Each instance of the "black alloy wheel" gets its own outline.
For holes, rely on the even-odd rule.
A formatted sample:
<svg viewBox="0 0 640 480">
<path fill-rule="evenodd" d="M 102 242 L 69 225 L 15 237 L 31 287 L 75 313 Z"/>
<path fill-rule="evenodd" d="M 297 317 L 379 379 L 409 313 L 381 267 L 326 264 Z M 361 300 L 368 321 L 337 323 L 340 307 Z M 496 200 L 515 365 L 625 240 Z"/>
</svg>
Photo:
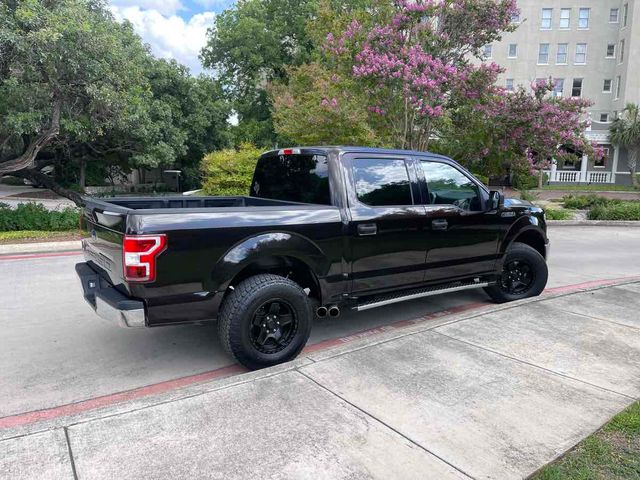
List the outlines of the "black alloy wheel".
<svg viewBox="0 0 640 480">
<path fill-rule="evenodd" d="M 296 335 L 298 323 L 293 308 L 285 301 L 281 299 L 267 301 L 258 308 L 254 314 L 250 327 L 250 337 L 252 345 L 259 351 L 266 354 L 272 354 L 282 350 L 288 346 Z"/>
</svg>

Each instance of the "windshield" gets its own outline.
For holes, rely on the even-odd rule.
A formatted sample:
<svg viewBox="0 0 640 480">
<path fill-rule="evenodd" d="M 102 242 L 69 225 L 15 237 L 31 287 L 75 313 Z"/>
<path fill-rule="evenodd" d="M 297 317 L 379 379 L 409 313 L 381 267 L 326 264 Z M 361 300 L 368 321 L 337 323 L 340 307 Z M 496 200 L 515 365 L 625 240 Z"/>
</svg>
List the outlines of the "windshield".
<svg viewBox="0 0 640 480">
<path fill-rule="evenodd" d="M 256 197 L 296 202 L 331 205 L 330 197 L 328 163 L 327 157 L 323 155 L 307 155 L 299 154 L 294 155 L 262 156 L 257 164 L 251 188 L 250 195 Z"/>
</svg>

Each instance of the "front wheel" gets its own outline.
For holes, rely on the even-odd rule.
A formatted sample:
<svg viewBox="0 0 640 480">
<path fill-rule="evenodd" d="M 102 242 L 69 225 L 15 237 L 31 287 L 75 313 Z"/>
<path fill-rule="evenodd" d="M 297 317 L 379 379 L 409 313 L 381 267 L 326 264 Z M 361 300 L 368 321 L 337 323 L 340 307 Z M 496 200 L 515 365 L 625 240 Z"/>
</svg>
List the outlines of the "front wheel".
<svg viewBox="0 0 640 480">
<path fill-rule="evenodd" d="M 218 319 L 218 331 L 221 342 L 226 351 L 240 363 L 250 369 L 259 369 L 288 361 L 296 357 L 305 346 L 310 334 L 313 316 L 311 305 L 305 292 L 298 284 L 286 278 L 270 274 L 262 274 L 248 278 L 235 287 L 226 297 L 221 307 Z"/>
<path fill-rule="evenodd" d="M 502 273 L 496 284 L 485 288 L 486 293 L 497 303 L 503 303 L 540 295 L 546 286 L 548 275 L 548 269 L 545 260 L 539 252 L 528 245 L 521 243 L 514 243 L 509 249 L 504 260 Z"/>
</svg>

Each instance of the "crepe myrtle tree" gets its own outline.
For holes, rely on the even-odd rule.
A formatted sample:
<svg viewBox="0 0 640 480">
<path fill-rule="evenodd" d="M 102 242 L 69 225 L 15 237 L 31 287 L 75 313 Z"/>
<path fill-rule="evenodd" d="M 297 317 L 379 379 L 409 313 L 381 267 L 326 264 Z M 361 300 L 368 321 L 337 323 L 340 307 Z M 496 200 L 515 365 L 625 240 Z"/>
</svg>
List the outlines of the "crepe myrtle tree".
<svg viewBox="0 0 640 480">
<path fill-rule="evenodd" d="M 554 87 L 553 79 L 536 81 L 528 89 L 520 85 L 513 93 L 494 85 L 474 101 L 458 98 L 456 108 L 449 109 L 445 122 L 441 122 L 434 148 L 452 156 L 476 171 L 497 174 L 506 171 L 534 174 L 547 167 L 552 159 L 566 159 L 584 154 L 600 158 L 604 155 L 603 149 L 587 139 L 584 134 L 589 124 L 586 108 L 592 105 L 590 101 L 579 98 L 565 98 L 551 95 Z M 494 83 L 499 70 L 494 69 L 492 74 Z"/>
<path fill-rule="evenodd" d="M 468 82 L 478 74 L 490 81 L 492 77 L 483 73 L 496 67 L 470 62 L 471 57 L 480 58 L 483 45 L 499 39 L 503 32 L 512 30 L 511 18 L 518 11 L 515 0 L 396 0 L 393 12 L 372 26 L 365 27 L 355 19 L 341 34 L 327 34 L 324 50 L 332 64 L 344 75 L 357 79 L 362 90 L 369 101 L 367 107 L 373 118 L 372 123 L 387 133 L 389 143 L 397 147 L 423 150 L 427 148 L 438 122 L 452 106 L 451 100 L 463 93 L 470 98 L 479 98 L 485 89 L 491 88 L 491 83 Z"/>
</svg>

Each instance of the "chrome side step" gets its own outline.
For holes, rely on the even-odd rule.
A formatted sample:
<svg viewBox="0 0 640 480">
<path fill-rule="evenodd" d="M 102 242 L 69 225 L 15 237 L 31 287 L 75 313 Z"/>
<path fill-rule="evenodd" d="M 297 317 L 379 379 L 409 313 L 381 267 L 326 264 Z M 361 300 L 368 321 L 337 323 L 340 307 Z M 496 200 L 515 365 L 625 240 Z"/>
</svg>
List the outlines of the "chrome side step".
<svg viewBox="0 0 640 480">
<path fill-rule="evenodd" d="M 492 284 L 491 282 L 472 282 L 449 287 L 433 287 L 405 295 L 399 294 L 391 297 L 376 299 L 353 307 L 354 310 L 359 311 L 363 311 L 387 305 L 415 299 L 442 294 L 485 287 L 486 287 Z"/>
</svg>

